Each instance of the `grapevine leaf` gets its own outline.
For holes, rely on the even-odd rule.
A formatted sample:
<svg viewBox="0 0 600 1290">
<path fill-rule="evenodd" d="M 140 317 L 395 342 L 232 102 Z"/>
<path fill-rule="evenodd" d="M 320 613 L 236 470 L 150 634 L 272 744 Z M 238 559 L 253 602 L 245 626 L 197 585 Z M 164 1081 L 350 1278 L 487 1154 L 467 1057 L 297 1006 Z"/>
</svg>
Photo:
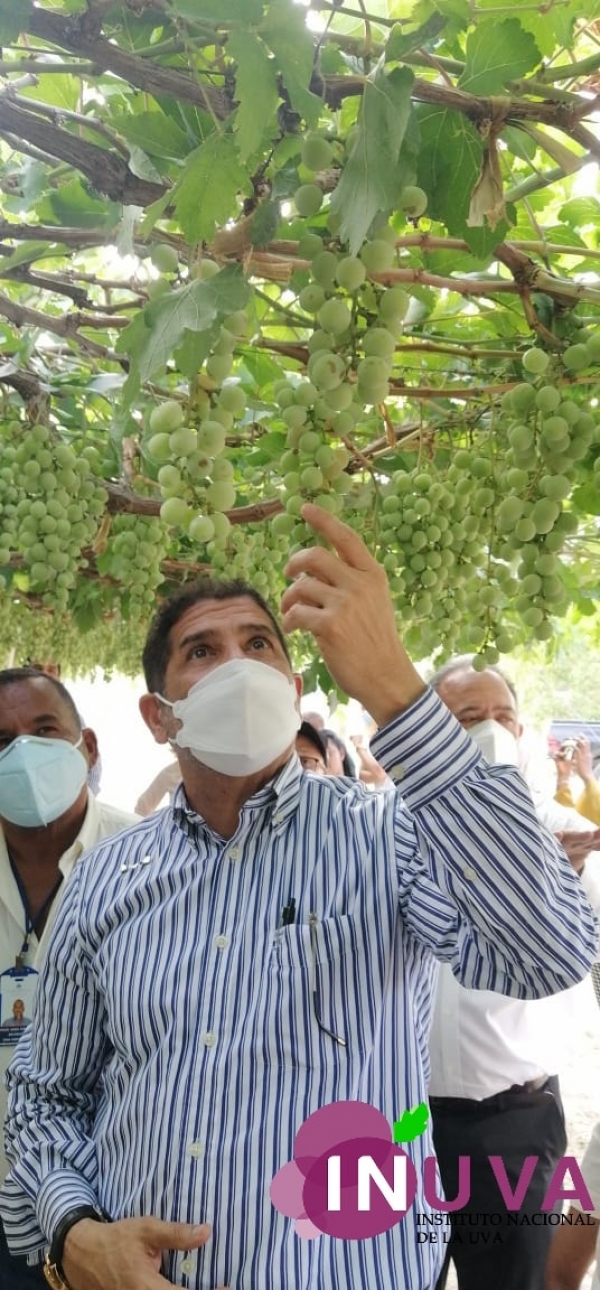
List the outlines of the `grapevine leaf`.
<svg viewBox="0 0 600 1290">
<path fill-rule="evenodd" d="M 418 182 L 428 194 L 428 214 L 445 224 L 450 233 L 465 239 L 478 257 L 484 258 L 505 236 L 509 226 L 505 219 L 494 229 L 468 227 L 467 222 L 472 191 L 479 177 L 482 163 L 483 143 L 470 123 L 457 113 L 440 107 L 424 106 L 417 112 L 421 135 L 421 152 L 419 158 Z"/>
<path fill-rule="evenodd" d="M 233 136 L 214 133 L 198 148 L 188 158 L 183 176 L 179 181 L 173 195 L 173 204 L 184 235 L 189 244 L 204 240 L 210 241 L 214 235 L 216 225 L 225 222 L 229 216 L 237 193 L 247 185 L 246 173 L 239 162 Z"/>
<path fill-rule="evenodd" d="M 260 27 L 260 34 L 275 58 L 276 67 L 281 76 L 292 107 L 310 126 L 316 124 L 321 110 L 321 101 L 308 90 L 313 71 L 314 51 L 313 39 L 306 25 L 304 8 L 285 0 L 273 0 Z"/>
<path fill-rule="evenodd" d="M 411 1110 L 405 1110 L 399 1120 L 394 1122 L 393 1129 L 393 1143 L 411 1142 L 425 1131 L 429 1120 L 429 1112 L 427 1104 L 423 1102 Z"/>
<path fill-rule="evenodd" d="M 28 25 L 33 8 L 32 0 L 20 0 L 18 5 L 12 0 L 0 0 L 0 44 L 5 45 L 16 43 L 21 33 L 27 31 Z"/>
<path fill-rule="evenodd" d="M 147 111 L 137 114 L 115 114 L 112 119 L 113 126 L 127 142 L 142 148 L 149 156 L 166 159 L 181 159 L 187 157 L 189 150 L 189 141 L 185 132 L 171 119 L 162 113 L 155 111 Z"/>
<path fill-rule="evenodd" d="M 414 75 L 406 68 L 397 68 L 388 74 L 379 64 L 374 75 L 366 82 L 360 112 L 356 142 L 331 200 L 331 208 L 340 218 L 340 236 L 347 241 L 353 254 L 359 249 L 375 216 L 394 207 L 403 184 L 399 164 L 400 152 L 411 114 L 411 92 Z"/>
<path fill-rule="evenodd" d="M 275 64 L 262 41 L 252 31 L 233 31 L 228 38 L 227 51 L 236 62 L 236 97 L 238 104 L 234 127 L 240 158 L 244 161 L 258 151 L 269 133 L 273 135 L 276 131 L 275 116 L 279 97 L 277 83 Z"/>
<path fill-rule="evenodd" d="M 146 307 L 120 336 L 117 347 L 118 351 L 130 354 L 131 364 L 128 392 L 132 392 L 137 382 L 144 382 L 164 367 L 168 359 L 181 342 L 185 332 L 202 332 L 208 329 L 218 316 L 244 307 L 250 289 L 238 266 L 227 266 L 211 279 L 195 281 L 160 298 Z"/>
<path fill-rule="evenodd" d="M 532 35 L 524 30 L 517 20 L 511 18 L 499 23 L 492 19 L 480 22 L 469 34 L 466 44 L 466 63 L 464 72 L 459 81 L 460 88 L 472 94 L 496 95 L 505 90 L 509 82 L 523 75 L 538 65 L 540 61 L 540 53 Z"/>
</svg>

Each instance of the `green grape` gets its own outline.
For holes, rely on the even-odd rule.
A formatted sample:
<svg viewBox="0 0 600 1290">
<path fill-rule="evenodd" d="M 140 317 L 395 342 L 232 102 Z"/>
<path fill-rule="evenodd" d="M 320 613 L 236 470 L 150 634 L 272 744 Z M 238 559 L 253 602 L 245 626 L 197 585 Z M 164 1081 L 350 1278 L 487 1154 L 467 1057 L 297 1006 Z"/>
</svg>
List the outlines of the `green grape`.
<svg viewBox="0 0 600 1290">
<path fill-rule="evenodd" d="M 360 252 L 360 257 L 368 273 L 385 273 L 393 267 L 395 260 L 395 248 L 383 239 L 375 239 L 365 243 Z"/>
<path fill-rule="evenodd" d="M 178 468 L 172 465 L 164 465 L 158 472 L 158 481 L 162 489 L 167 489 L 171 491 L 180 489 L 182 484 L 181 472 Z M 72 519 L 77 518 L 79 511 L 77 511 L 76 517 L 69 513 L 72 508 L 68 508 L 67 513 L 68 518 Z"/>
<path fill-rule="evenodd" d="M 589 355 L 587 345 L 578 343 L 567 347 L 562 356 L 562 360 L 568 371 L 578 372 L 589 366 Z"/>
<path fill-rule="evenodd" d="M 184 415 L 181 405 L 174 400 L 167 400 L 152 410 L 149 420 L 149 427 L 153 434 L 171 433 L 183 425 Z"/>
<path fill-rule="evenodd" d="M 371 327 L 364 333 L 363 344 L 363 348 L 365 356 L 373 356 L 389 360 L 391 359 L 395 351 L 395 339 L 387 329 L 380 327 Z"/>
<path fill-rule="evenodd" d="M 299 448 L 300 452 L 310 455 L 314 454 L 321 444 L 321 437 L 314 431 L 309 430 L 303 433 L 299 441 Z"/>
<path fill-rule="evenodd" d="M 189 524 L 187 531 L 191 539 L 203 544 L 211 540 L 215 534 L 215 527 L 211 517 L 200 515 L 196 515 Z"/>
<path fill-rule="evenodd" d="M 206 370 L 209 377 L 219 385 L 223 383 L 230 374 L 232 366 L 232 354 L 221 355 L 217 354 L 211 354 L 207 360 L 206 365 Z"/>
<path fill-rule="evenodd" d="M 211 518 L 215 532 L 215 539 L 219 541 L 224 540 L 228 535 L 231 529 L 231 523 L 228 516 L 216 509 L 211 516 Z"/>
<path fill-rule="evenodd" d="M 333 150 L 329 141 L 320 135 L 312 133 L 306 136 L 302 144 L 301 157 L 302 163 L 308 170 L 317 171 L 324 170 L 330 165 L 333 158 Z"/>
<path fill-rule="evenodd" d="M 587 337 L 585 344 L 587 349 L 588 361 L 590 365 L 600 361 L 600 331 L 596 331 Z"/>
<path fill-rule="evenodd" d="M 507 531 L 511 529 L 514 525 L 521 517 L 523 510 L 523 503 L 520 497 L 511 496 L 504 499 L 500 504 L 496 513 L 496 520 L 499 528 Z"/>
<path fill-rule="evenodd" d="M 316 315 L 326 301 L 326 296 L 324 288 L 315 282 L 309 284 L 301 290 L 298 297 L 298 301 L 300 308 L 309 313 Z"/>
<path fill-rule="evenodd" d="M 310 218 L 316 215 L 319 211 L 323 203 L 323 192 L 316 184 L 303 184 L 294 192 L 293 199 L 298 215 L 302 218 Z"/>
<path fill-rule="evenodd" d="M 341 383 L 345 372 L 345 365 L 343 359 L 335 353 L 320 352 L 309 360 L 309 373 L 316 387 L 321 390 L 331 390 Z"/>
<path fill-rule="evenodd" d="M 351 313 L 346 303 L 338 297 L 332 297 L 323 304 L 319 310 L 317 316 L 321 327 L 325 330 L 337 335 L 347 330 L 351 323 L 352 319 Z"/>
<path fill-rule="evenodd" d="M 307 421 L 308 412 L 306 408 L 296 404 L 292 404 L 283 411 L 282 415 L 282 419 L 286 425 L 290 430 L 299 430 Z"/>
<path fill-rule="evenodd" d="M 321 469 L 317 466 L 311 466 L 305 468 L 301 474 L 301 483 L 303 488 L 315 491 L 323 486 L 324 478 Z"/>
<path fill-rule="evenodd" d="M 335 338 L 321 328 L 317 328 L 308 339 L 307 346 L 310 356 L 319 351 L 329 352 L 335 348 Z"/>
<path fill-rule="evenodd" d="M 218 404 L 211 410 L 211 417 L 207 417 L 201 424 L 205 424 L 208 419 L 220 425 L 227 433 L 232 430 L 234 422 L 234 415 Z"/>
<path fill-rule="evenodd" d="M 183 526 L 189 517 L 190 513 L 190 509 L 186 502 L 181 498 L 177 497 L 169 497 L 162 502 L 160 509 L 160 517 L 167 525 L 174 526 Z"/>
<path fill-rule="evenodd" d="M 323 243 L 322 239 L 318 234 L 312 233 L 307 233 L 302 236 L 298 243 L 298 258 L 302 260 L 312 260 L 319 252 L 323 250 Z"/>
<path fill-rule="evenodd" d="M 531 513 L 531 519 L 535 525 L 536 533 L 541 534 L 548 533 L 552 528 L 560 512 L 560 508 L 559 504 L 550 498 L 545 497 L 539 499 L 534 504 Z"/>
<path fill-rule="evenodd" d="M 219 511 L 228 511 L 234 507 L 236 495 L 236 491 L 232 482 L 218 480 L 212 483 L 207 490 L 207 499 L 210 505 Z"/>
<path fill-rule="evenodd" d="M 182 426 L 169 436 L 169 445 L 173 455 L 182 457 L 189 456 L 197 449 L 198 443 L 196 432 L 190 428 Z"/>
<path fill-rule="evenodd" d="M 529 349 L 523 353 L 521 361 L 525 371 L 534 376 L 541 376 L 546 370 L 549 363 L 549 356 L 545 351 L 537 347 Z"/>
<path fill-rule="evenodd" d="M 542 414 L 547 415 L 557 410 L 561 400 L 560 391 L 555 386 L 544 386 L 537 391 L 535 395 L 535 402 L 536 406 Z"/>
<path fill-rule="evenodd" d="M 226 434 L 224 429 L 217 421 L 207 421 L 202 423 L 197 433 L 196 440 L 198 449 L 212 457 L 218 456 L 224 451 L 226 444 Z"/>
<path fill-rule="evenodd" d="M 353 399 L 354 391 L 354 387 L 347 383 L 343 383 L 330 390 L 324 392 L 323 398 L 328 408 L 335 412 L 340 412 L 344 410 L 349 406 Z"/>
<path fill-rule="evenodd" d="M 313 258 L 311 271 L 314 281 L 326 289 L 331 290 L 334 286 L 337 270 L 338 258 L 336 254 L 328 250 L 323 250 Z"/>
<path fill-rule="evenodd" d="M 536 398 L 536 392 L 534 386 L 526 382 L 524 382 L 515 386 L 510 393 L 509 397 L 511 407 L 517 415 L 523 416 L 531 409 L 535 402 Z M 541 350 L 530 351 L 531 352 L 543 354 Z"/>
<path fill-rule="evenodd" d="M 520 542 L 530 542 L 535 536 L 537 531 L 535 522 L 531 517 L 527 516 L 520 519 L 516 522 L 515 529 L 515 534 Z"/>
<path fill-rule="evenodd" d="M 560 501 L 567 497 L 571 490 L 571 483 L 565 475 L 560 474 L 555 476 L 546 475 L 541 478 L 539 482 L 539 488 L 541 493 L 545 496 L 555 500 Z"/>
<path fill-rule="evenodd" d="M 365 281 L 366 273 L 365 265 L 359 257 L 353 256 L 346 256 L 339 261 L 337 265 L 335 274 L 337 282 L 344 290 L 352 293 L 358 290 Z"/>
<path fill-rule="evenodd" d="M 407 214 L 409 218 L 414 220 L 419 218 L 426 212 L 428 201 L 427 195 L 422 188 L 412 185 L 404 188 L 400 196 L 399 207 Z"/>
<path fill-rule="evenodd" d="M 305 380 L 295 387 L 294 394 L 295 401 L 299 406 L 309 408 L 313 407 L 319 396 L 317 388 L 310 381 Z"/>
<path fill-rule="evenodd" d="M 179 265 L 178 254 L 176 248 L 168 243 L 158 243 L 152 246 L 150 253 L 150 259 L 154 267 L 161 273 L 177 273 Z"/>
<path fill-rule="evenodd" d="M 270 522 L 272 532 L 278 536 L 288 536 L 292 531 L 295 522 L 293 517 L 287 513 L 274 515 Z"/>
<path fill-rule="evenodd" d="M 561 417 L 556 415 L 548 418 L 543 422 L 542 431 L 545 441 L 551 445 L 556 444 L 568 438 L 569 434 L 569 426 L 567 421 Z"/>
<path fill-rule="evenodd" d="M 534 445 L 534 431 L 532 427 L 524 423 L 511 426 L 508 431 L 508 441 L 511 447 L 521 453 L 528 451 Z"/>
</svg>

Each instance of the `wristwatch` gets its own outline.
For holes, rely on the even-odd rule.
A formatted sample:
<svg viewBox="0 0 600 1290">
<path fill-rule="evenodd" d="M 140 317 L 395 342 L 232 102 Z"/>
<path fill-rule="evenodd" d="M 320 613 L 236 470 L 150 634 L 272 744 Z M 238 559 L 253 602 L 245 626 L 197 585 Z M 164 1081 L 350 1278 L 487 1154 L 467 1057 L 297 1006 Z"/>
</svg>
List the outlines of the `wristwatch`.
<svg viewBox="0 0 600 1290">
<path fill-rule="evenodd" d="M 90 1219 L 100 1222 L 110 1221 L 102 1211 L 92 1206 L 84 1205 L 70 1210 L 65 1214 L 56 1227 L 43 1267 L 43 1274 L 51 1290 L 72 1290 L 64 1274 L 61 1263 L 65 1241 L 69 1231 L 75 1224 L 84 1219 Z"/>
</svg>

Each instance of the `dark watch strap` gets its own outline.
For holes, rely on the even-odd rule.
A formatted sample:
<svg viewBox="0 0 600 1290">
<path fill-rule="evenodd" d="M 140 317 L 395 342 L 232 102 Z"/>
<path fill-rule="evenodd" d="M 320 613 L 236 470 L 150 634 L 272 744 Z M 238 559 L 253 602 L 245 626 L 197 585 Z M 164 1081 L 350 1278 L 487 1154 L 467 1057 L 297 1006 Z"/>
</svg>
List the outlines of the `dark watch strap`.
<svg viewBox="0 0 600 1290">
<path fill-rule="evenodd" d="M 90 1219 L 100 1222 L 110 1221 L 106 1215 L 99 1209 L 89 1205 L 83 1205 L 68 1211 L 59 1222 L 54 1232 L 47 1258 L 48 1263 L 64 1281 L 64 1273 L 62 1269 L 62 1258 L 66 1237 L 73 1226 L 83 1219 Z"/>
</svg>

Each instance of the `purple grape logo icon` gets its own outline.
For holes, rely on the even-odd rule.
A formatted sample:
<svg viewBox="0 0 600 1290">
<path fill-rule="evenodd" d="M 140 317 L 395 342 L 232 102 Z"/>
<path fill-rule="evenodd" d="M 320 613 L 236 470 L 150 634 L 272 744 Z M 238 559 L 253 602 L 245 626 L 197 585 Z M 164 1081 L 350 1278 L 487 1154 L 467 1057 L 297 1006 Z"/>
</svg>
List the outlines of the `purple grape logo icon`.
<svg viewBox="0 0 600 1290">
<path fill-rule="evenodd" d="M 368 1104 L 358 1101 L 344 1101 L 331 1104 L 314 1112 L 299 1129 L 294 1142 L 294 1159 L 279 1170 L 272 1181 L 270 1192 L 272 1202 L 279 1212 L 295 1220 L 295 1234 L 307 1240 L 323 1234 L 346 1240 L 368 1239 L 381 1234 L 399 1222 L 414 1202 L 417 1188 L 416 1170 L 411 1160 L 397 1143 L 410 1141 L 424 1131 L 429 1115 L 424 1103 L 413 1111 L 407 1111 L 394 1125 L 393 1137 L 384 1115 Z"/>
</svg>

